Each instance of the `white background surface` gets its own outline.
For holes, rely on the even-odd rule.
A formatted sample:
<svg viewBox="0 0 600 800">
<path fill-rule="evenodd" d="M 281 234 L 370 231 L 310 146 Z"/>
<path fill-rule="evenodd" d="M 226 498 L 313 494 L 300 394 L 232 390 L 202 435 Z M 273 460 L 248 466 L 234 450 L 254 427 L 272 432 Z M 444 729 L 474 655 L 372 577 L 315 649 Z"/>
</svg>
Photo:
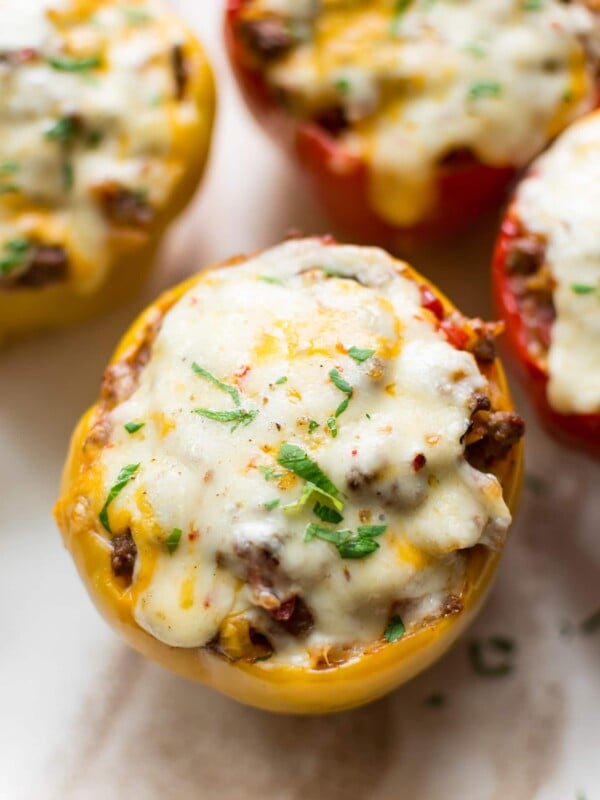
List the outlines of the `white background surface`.
<svg viewBox="0 0 600 800">
<path fill-rule="evenodd" d="M 127 308 L 83 326 L 23 343 L 0 353 L 0 800 L 144 800 L 167 799 L 380 800 L 598 800 L 600 796 L 600 633 L 585 637 L 576 629 L 579 622 L 600 607 L 600 504 L 597 494 L 599 466 L 551 443 L 537 428 L 527 406 L 520 405 L 529 423 L 528 471 L 539 479 L 536 492 L 526 488 L 496 588 L 471 635 L 507 634 L 518 643 L 514 672 L 508 678 L 492 680 L 475 675 L 468 662 L 466 640 L 424 676 L 370 707 L 336 717 L 315 719 L 277 717 L 245 708 L 168 673 L 125 648 L 105 626 L 90 603 L 63 548 L 50 515 L 69 434 L 77 418 L 97 394 L 101 372 L 117 339 L 134 315 L 161 288 L 215 260 L 275 242 L 290 226 L 321 233 L 329 228 L 298 182 L 295 172 L 249 118 L 238 97 L 222 50 L 219 0 L 179 0 L 175 4 L 192 23 L 212 56 L 220 88 L 220 108 L 212 161 L 201 193 L 167 240 L 151 286 Z M 488 267 L 494 219 L 460 244 L 413 256 L 413 261 L 470 313 L 488 314 Z M 432 692 L 443 692 L 447 702 L 434 710 L 423 703 Z"/>
</svg>

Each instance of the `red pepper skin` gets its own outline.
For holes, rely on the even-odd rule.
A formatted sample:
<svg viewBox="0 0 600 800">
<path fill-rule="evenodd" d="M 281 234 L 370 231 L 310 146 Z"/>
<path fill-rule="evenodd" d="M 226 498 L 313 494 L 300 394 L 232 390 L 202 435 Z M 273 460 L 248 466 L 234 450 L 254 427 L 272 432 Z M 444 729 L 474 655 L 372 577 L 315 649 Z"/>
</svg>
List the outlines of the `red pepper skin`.
<svg viewBox="0 0 600 800">
<path fill-rule="evenodd" d="M 512 240 L 519 236 L 520 226 L 510 209 L 503 223 L 495 248 L 492 269 L 492 279 L 495 311 L 496 317 L 504 319 L 507 328 L 503 338 L 505 345 L 543 425 L 554 438 L 566 445 L 585 452 L 595 458 L 600 459 L 600 414 L 563 414 L 556 411 L 550 406 L 547 396 L 548 373 L 544 366 L 533 357 L 527 346 L 527 331 L 514 293 L 510 284 L 510 277 L 506 267 L 506 259 Z"/>
<path fill-rule="evenodd" d="M 274 139 L 294 155 L 315 196 L 332 221 L 356 241 L 376 243 L 393 250 L 418 246 L 428 241 L 453 235 L 468 228 L 483 214 L 501 203 L 516 170 L 513 166 L 493 167 L 480 163 L 475 156 L 464 160 L 459 164 L 440 167 L 435 190 L 438 199 L 426 219 L 413 227 L 397 227 L 383 220 L 373 207 L 369 194 L 368 164 L 362 159 L 348 152 L 335 137 L 314 123 L 293 119 L 278 107 L 260 72 L 252 62 L 236 35 L 236 21 L 245 0 L 227 0 L 225 20 L 225 40 L 234 71 L 248 106 L 258 120 L 272 134 Z"/>
</svg>

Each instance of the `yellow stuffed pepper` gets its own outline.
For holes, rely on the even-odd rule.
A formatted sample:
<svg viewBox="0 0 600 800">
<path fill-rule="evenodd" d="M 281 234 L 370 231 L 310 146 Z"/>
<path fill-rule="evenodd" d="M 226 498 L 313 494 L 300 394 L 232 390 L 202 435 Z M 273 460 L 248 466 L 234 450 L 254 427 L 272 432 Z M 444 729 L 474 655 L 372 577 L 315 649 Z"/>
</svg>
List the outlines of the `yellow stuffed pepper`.
<svg viewBox="0 0 600 800">
<path fill-rule="evenodd" d="M 105 372 L 101 397 L 76 428 L 55 513 L 64 538 L 93 599 L 107 620 L 139 651 L 183 675 L 205 683 L 242 702 L 275 711 L 311 713 L 338 711 L 373 700 L 415 675 L 443 653 L 472 620 L 490 584 L 505 540 L 520 482 L 522 419 L 514 412 L 493 343 L 500 326 L 466 318 L 411 268 L 378 249 L 339 245 L 329 238 L 292 240 L 265 252 L 212 267 L 161 297 L 133 324 Z"/>
<path fill-rule="evenodd" d="M 214 90 L 211 69 L 197 40 L 160 0 L 26 0 L 10 0 L 0 5 L 0 339 L 85 318 L 118 302 L 136 289 L 147 270 L 166 226 L 191 198 L 202 173 L 208 151 L 214 111 Z"/>
</svg>

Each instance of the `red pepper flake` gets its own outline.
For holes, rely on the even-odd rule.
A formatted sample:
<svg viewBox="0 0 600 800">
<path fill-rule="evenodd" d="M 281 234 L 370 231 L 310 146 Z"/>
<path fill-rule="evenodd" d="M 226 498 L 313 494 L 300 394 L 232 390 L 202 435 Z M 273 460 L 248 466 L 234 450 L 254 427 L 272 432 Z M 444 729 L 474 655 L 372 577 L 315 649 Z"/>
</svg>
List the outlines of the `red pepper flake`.
<svg viewBox="0 0 600 800">
<path fill-rule="evenodd" d="M 421 305 L 430 311 L 441 321 L 444 317 L 444 308 L 442 302 L 434 294 L 429 287 L 425 285 L 421 285 L 420 287 L 421 299 Z"/>
<path fill-rule="evenodd" d="M 417 453 L 414 458 L 412 464 L 414 472 L 418 472 L 426 465 L 426 456 L 422 453 Z"/>
<path fill-rule="evenodd" d="M 249 371 L 250 371 L 251 367 L 247 365 L 243 365 L 234 373 L 236 377 L 241 379 L 242 378 L 246 376 Z"/>
<path fill-rule="evenodd" d="M 469 340 L 469 335 L 462 329 L 448 322 L 442 322 L 439 327 L 444 333 L 449 343 L 457 349 L 460 350 L 464 349 Z"/>
<path fill-rule="evenodd" d="M 193 530 L 188 533 L 188 540 L 191 541 L 195 541 L 199 539 L 199 533 L 197 530 Z"/>
<path fill-rule="evenodd" d="M 18 51 L 18 60 L 24 63 L 32 61 L 37 59 L 39 55 L 38 51 L 32 48 L 24 48 Z"/>
<path fill-rule="evenodd" d="M 356 456 L 358 452 L 357 448 L 355 448 L 350 452 L 352 452 L 352 456 Z"/>
</svg>

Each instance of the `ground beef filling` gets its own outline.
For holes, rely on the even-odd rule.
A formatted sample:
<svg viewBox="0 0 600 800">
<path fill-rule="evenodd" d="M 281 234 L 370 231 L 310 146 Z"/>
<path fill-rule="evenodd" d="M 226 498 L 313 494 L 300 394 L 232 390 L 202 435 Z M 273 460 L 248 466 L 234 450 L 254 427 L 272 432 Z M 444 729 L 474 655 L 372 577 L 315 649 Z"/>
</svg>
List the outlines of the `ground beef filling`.
<svg viewBox="0 0 600 800">
<path fill-rule="evenodd" d="M 555 281 L 545 260 L 546 242 L 542 237 L 527 231 L 520 226 L 517 235 L 509 241 L 506 254 L 506 270 L 511 290 L 515 298 L 526 331 L 528 348 L 533 358 L 545 365 L 551 338 L 551 329 L 556 317 L 553 296 Z"/>
<path fill-rule="evenodd" d="M 26 288 L 33 289 L 40 289 L 66 280 L 68 276 L 69 264 L 68 255 L 64 248 L 58 245 L 34 244 L 30 248 L 23 260 L 23 265 L 11 272 L 0 277 L 0 290 L 9 290 Z"/>
</svg>

